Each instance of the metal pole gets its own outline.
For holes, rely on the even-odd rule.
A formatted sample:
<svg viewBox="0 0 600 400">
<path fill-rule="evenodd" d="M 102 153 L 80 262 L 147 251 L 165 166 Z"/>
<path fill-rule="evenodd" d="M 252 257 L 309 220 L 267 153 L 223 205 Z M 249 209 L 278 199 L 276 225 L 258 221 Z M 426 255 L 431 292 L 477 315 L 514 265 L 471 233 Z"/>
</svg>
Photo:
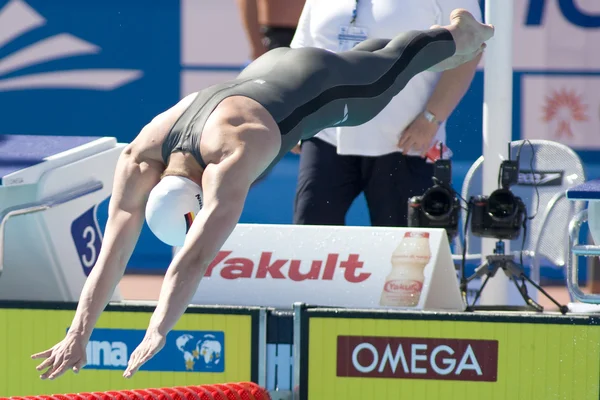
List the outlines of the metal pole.
<svg viewBox="0 0 600 400">
<path fill-rule="evenodd" d="M 495 26 L 495 35 L 489 42 L 485 53 L 484 80 L 483 136 L 483 194 L 488 195 L 497 188 L 499 166 L 502 160 L 507 158 L 508 142 L 512 140 L 512 122 L 513 70 L 512 51 L 514 8 L 514 0 L 486 0 L 485 21 Z M 484 305 L 508 304 L 509 281 L 505 274 L 496 274 L 495 278 L 490 279 L 482 295 L 480 303 Z M 493 253 L 496 239 L 482 239 L 482 262 L 486 261 L 485 256 Z M 506 254 L 511 251 L 506 242 Z"/>
</svg>

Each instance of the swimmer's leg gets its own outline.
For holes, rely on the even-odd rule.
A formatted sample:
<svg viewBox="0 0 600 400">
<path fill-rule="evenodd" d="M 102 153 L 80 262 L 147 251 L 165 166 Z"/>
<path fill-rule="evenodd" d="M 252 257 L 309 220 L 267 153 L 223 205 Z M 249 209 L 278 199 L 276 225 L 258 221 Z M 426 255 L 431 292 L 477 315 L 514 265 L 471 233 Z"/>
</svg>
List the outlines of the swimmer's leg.
<svg viewBox="0 0 600 400">
<path fill-rule="evenodd" d="M 414 76 L 444 63 L 444 69 L 451 69 L 466 61 L 468 57 L 475 57 L 485 41 L 493 36 L 493 27 L 481 24 L 465 10 L 456 10 L 451 14 L 452 26 L 427 30 L 406 32 L 391 40 L 370 40 L 358 45 L 352 50 L 336 54 L 322 49 L 312 48 L 294 49 L 278 60 L 268 74 L 263 74 L 264 79 L 268 81 L 271 91 L 277 90 L 277 97 L 270 109 L 278 118 L 278 125 L 284 135 L 294 130 L 294 136 L 289 142 L 296 142 L 296 136 L 306 139 L 313 136 L 324 128 L 335 126 L 355 126 L 364 124 L 380 113 Z"/>
<path fill-rule="evenodd" d="M 368 39 L 361 42 L 351 49 L 351 51 L 366 51 L 373 52 L 382 49 L 388 45 L 391 40 L 389 39 L 375 38 L 371 38 L 373 39 Z"/>
<path fill-rule="evenodd" d="M 391 40 L 381 39 L 368 40 L 345 52 L 335 53 L 315 48 L 294 49 L 278 63 L 267 79 L 279 90 L 283 99 L 282 104 L 289 108 L 278 112 L 288 116 L 278 123 L 282 132 L 289 132 L 302 123 L 302 138 L 307 139 L 325 128 L 333 126 L 356 126 L 361 125 L 372 119 L 384 109 L 394 96 L 401 91 L 412 77 L 453 56 L 456 48 L 452 34 L 448 30 L 441 28 L 427 31 L 412 31 L 404 33 Z"/>
<path fill-rule="evenodd" d="M 414 76 L 450 58 L 455 54 L 456 46 L 452 35 L 448 30 L 441 28 L 425 31 L 412 31 L 401 34 L 391 40 L 384 40 L 366 41 L 360 44 L 350 51 L 340 53 L 335 56 L 343 62 L 335 62 L 339 78 L 343 82 L 336 82 L 326 83 L 339 97 L 349 109 L 349 117 L 336 125 L 339 126 L 355 126 L 360 125 L 372 119 L 384 109 L 394 96 L 398 94 Z M 344 90 L 333 88 L 343 85 Z"/>
</svg>

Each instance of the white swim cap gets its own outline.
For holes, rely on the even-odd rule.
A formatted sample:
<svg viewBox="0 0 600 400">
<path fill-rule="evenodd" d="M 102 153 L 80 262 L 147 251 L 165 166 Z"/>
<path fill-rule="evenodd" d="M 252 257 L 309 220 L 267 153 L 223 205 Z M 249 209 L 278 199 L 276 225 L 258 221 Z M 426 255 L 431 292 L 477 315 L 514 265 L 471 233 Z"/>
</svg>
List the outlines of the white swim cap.
<svg viewBox="0 0 600 400">
<path fill-rule="evenodd" d="M 155 236 L 163 242 L 171 246 L 183 246 L 186 235 L 191 226 L 194 219 L 202 207 L 202 192 L 200 186 L 188 179 L 180 176 L 166 176 L 154 187 L 149 196 L 145 212 L 146 222 Z"/>
</svg>

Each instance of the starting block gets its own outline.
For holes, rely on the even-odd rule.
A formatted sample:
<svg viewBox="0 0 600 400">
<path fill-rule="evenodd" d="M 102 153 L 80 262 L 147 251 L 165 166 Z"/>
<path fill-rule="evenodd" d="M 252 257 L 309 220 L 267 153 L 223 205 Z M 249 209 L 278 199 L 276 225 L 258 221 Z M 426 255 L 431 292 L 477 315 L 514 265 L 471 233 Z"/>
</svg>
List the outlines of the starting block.
<svg viewBox="0 0 600 400">
<path fill-rule="evenodd" d="M 69 137 L 22 135 L 0 135 L 0 300 L 61 301 L 71 302 L 77 301 L 84 283 L 97 259 L 102 241 L 102 235 L 96 217 L 96 210 L 99 204 L 110 196 L 116 163 L 125 145 L 118 143 L 113 137 Z M 112 301 L 120 301 L 121 297 L 117 289 Z"/>
<path fill-rule="evenodd" d="M 595 179 L 584 183 L 568 190 L 567 193 L 567 199 L 574 201 L 588 201 L 588 208 L 577 214 L 571 221 L 569 227 L 569 256 L 567 266 L 567 283 L 568 289 L 574 300 L 583 303 L 595 304 L 595 307 L 578 305 L 577 303 L 571 303 L 569 306 L 571 310 L 579 310 L 584 308 L 588 311 L 592 310 L 596 312 L 600 311 L 600 294 L 585 294 L 579 286 L 577 278 L 579 272 L 578 257 L 583 256 L 587 257 L 600 256 L 600 179 Z M 587 222 L 593 240 L 595 244 L 593 245 L 579 244 L 579 238 L 581 226 Z"/>
</svg>

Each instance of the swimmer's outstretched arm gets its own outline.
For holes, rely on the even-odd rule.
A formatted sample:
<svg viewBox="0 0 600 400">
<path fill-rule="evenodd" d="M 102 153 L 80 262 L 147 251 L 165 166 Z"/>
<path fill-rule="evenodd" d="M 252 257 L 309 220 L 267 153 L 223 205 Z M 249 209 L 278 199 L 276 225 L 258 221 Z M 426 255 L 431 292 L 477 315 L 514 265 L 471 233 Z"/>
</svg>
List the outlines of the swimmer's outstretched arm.
<svg viewBox="0 0 600 400">
<path fill-rule="evenodd" d="M 109 215 L 98 260 L 86 281 L 82 291 L 75 316 L 65 338 L 52 348 L 32 356 L 34 358 L 46 358 L 38 367 L 38 371 L 46 370 L 40 377 L 54 379 L 70 369 L 78 372 L 85 364 L 86 352 L 85 348 L 100 315 L 110 300 L 118 283 L 123 275 L 128 261 L 134 249 L 144 222 L 144 211 L 147 197 L 160 178 L 162 170 L 158 165 L 154 166 L 147 163 L 138 161 L 132 153 L 132 147 L 128 146 L 120 156 L 116 168 L 112 194 L 109 207 Z"/>
<path fill-rule="evenodd" d="M 141 343 L 132 354 L 124 376 L 131 377 L 140 367 L 157 353 L 164 345 L 166 336 L 173 328 L 184 313 L 209 265 L 222 247 L 239 221 L 250 186 L 277 155 L 281 141 L 279 132 L 258 132 L 265 129 L 244 129 L 247 134 L 259 136 L 260 138 L 241 146 L 218 164 L 209 164 L 203 174 L 202 182 L 203 192 L 203 207 L 195 219 L 182 248 L 173 259 L 165 275 L 157 306 L 152 316 L 145 336 Z M 233 296 L 240 294 L 232 292 Z"/>
</svg>

